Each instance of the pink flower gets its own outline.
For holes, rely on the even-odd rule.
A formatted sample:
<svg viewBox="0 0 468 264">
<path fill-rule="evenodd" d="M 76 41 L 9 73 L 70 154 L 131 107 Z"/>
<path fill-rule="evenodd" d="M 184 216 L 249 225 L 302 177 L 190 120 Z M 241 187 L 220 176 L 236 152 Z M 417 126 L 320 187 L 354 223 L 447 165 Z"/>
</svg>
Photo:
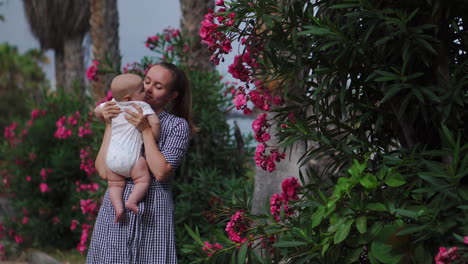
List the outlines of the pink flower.
<svg viewBox="0 0 468 264">
<path fill-rule="evenodd" d="M 464 244 L 468 244 L 468 236 L 465 236 L 464 239 Z"/>
<path fill-rule="evenodd" d="M 458 248 L 457 247 L 453 247 L 448 250 L 445 247 L 441 247 L 440 246 L 439 251 L 434 260 L 435 260 L 435 264 L 449 264 L 458 258 L 457 257 L 456 252 Z"/>
<path fill-rule="evenodd" d="M 25 177 L 26 181 L 30 182 L 32 180 L 31 176 L 27 176 Z"/>
<path fill-rule="evenodd" d="M 97 75 L 98 73 L 98 66 L 100 63 L 96 60 L 94 60 L 92 65 L 87 69 L 86 74 L 87 79 L 91 81 L 97 81 L 98 79 Z"/>
<path fill-rule="evenodd" d="M 37 119 L 40 115 L 40 111 L 41 113 L 40 109 L 35 109 L 31 111 L 31 119 L 33 120 Z"/>
<path fill-rule="evenodd" d="M 87 214 L 94 215 L 97 209 L 97 202 L 95 202 L 90 199 L 86 200 L 80 200 L 80 204 L 81 210 L 83 214 Z"/>
<path fill-rule="evenodd" d="M 45 192 L 49 192 L 51 191 L 47 184 L 45 183 L 40 183 L 40 190 L 43 194 Z"/>
<path fill-rule="evenodd" d="M 47 170 L 44 168 L 42 168 L 40 172 L 40 174 L 43 180 L 45 181 L 47 178 Z"/>
<path fill-rule="evenodd" d="M 224 0 L 216 0 L 215 4 L 216 2 L 216 6 L 226 6 L 224 4 Z"/>
<path fill-rule="evenodd" d="M 23 242 L 23 238 L 21 236 L 17 235 L 15 235 L 14 238 L 16 243 L 19 244 Z"/>
<path fill-rule="evenodd" d="M 80 126 L 78 130 L 78 135 L 79 137 L 83 137 L 87 135 L 91 135 L 92 133 L 93 132 L 89 129 L 90 127 L 90 126 L 88 122 L 86 122 L 84 126 Z"/>
<path fill-rule="evenodd" d="M 205 241 L 204 244 L 206 246 L 202 247 L 203 252 L 204 251 L 208 253 L 207 254 L 208 256 L 212 256 L 215 252 L 221 249 L 223 249 L 223 246 L 222 246 L 217 243 L 216 243 L 212 245 L 207 241 Z"/>
<path fill-rule="evenodd" d="M 22 222 L 22 224 L 27 224 L 29 222 L 29 218 L 27 217 L 23 217 Z"/>
<path fill-rule="evenodd" d="M 291 177 L 284 180 L 283 179 L 282 186 L 282 195 L 285 201 L 295 200 L 299 200 L 298 193 L 299 189 L 300 191 L 301 186 L 298 182 L 298 178 Z"/>
<path fill-rule="evenodd" d="M 71 230 L 75 230 L 78 224 L 78 221 L 74 219 L 71 221 L 71 225 L 70 228 Z"/>
<path fill-rule="evenodd" d="M 247 241 L 247 239 L 240 236 L 245 233 L 246 233 L 251 224 L 251 222 L 247 219 L 245 215 L 244 210 L 240 210 L 235 213 L 235 214 L 231 216 L 230 220 L 227 224 L 225 231 L 227 231 L 230 240 L 236 243 L 242 243 L 246 241 Z"/>
<path fill-rule="evenodd" d="M 60 219 L 56 216 L 55 215 L 52 219 L 53 224 L 55 225 L 59 223 L 60 221 Z"/>
<path fill-rule="evenodd" d="M 239 109 L 247 104 L 247 100 L 245 94 L 241 93 L 239 93 L 235 95 L 235 98 L 233 102 L 236 106 L 237 109 Z"/>
</svg>

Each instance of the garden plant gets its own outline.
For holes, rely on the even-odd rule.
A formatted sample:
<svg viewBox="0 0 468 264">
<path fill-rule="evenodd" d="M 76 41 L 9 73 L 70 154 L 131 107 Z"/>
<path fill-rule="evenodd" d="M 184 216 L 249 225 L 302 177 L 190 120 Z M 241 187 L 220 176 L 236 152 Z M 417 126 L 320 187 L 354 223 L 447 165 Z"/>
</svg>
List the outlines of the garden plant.
<svg viewBox="0 0 468 264">
<path fill-rule="evenodd" d="M 305 144 L 306 151 L 297 167 L 304 169 L 283 182 L 281 194 L 274 194 L 266 204 L 264 213 L 252 214 L 245 203 L 233 203 L 217 209 L 212 213 L 218 216 L 213 224 L 219 230 L 207 236 L 187 227 L 196 244 L 184 246 L 185 253 L 197 256 L 193 263 L 429 263 L 465 263 L 468 259 L 467 185 L 468 175 L 468 132 L 466 128 L 468 103 L 467 6 L 461 1 L 381 1 L 359 0 L 305 1 L 240 0 L 231 2 L 218 0 L 216 10 L 210 10 L 203 20 L 200 35 L 212 54 L 212 62 L 217 63 L 233 50 L 234 41 L 240 43 L 228 72 L 241 82 L 235 94 L 234 104 L 246 114 L 251 114 L 251 104 L 263 111 L 251 125 L 258 145 L 254 156 L 257 167 L 274 172 L 276 162 L 284 162 L 287 147 L 295 143 Z M 311 160 L 325 163 L 325 168 L 318 172 L 309 165 Z M 271 144 L 273 136 L 280 143 Z"/>
</svg>

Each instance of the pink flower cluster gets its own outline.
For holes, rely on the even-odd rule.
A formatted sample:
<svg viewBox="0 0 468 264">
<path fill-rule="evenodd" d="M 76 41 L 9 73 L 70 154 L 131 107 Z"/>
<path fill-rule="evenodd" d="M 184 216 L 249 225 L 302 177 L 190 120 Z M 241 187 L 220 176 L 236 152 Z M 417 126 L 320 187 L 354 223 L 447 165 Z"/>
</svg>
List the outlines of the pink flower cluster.
<svg viewBox="0 0 468 264">
<path fill-rule="evenodd" d="M 208 253 L 207 254 L 208 256 L 212 256 L 215 252 L 223 248 L 224 247 L 217 243 L 211 244 L 207 241 L 205 241 L 204 244 L 206 246 L 202 247 L 203 252 L 204 251 Z"/>
<path fill-rule="evenodd" d="M 272 105 L 280 105 L 284 104 L 284 100 L 279 96 L 272 96 L 270 92 L 262 85 L 260 81 L 255 81 L 256 89 L 251 91 L 249 91 L 242 86 L 238 87 L 238 88 L 235 94 L 233 102 L 237 110 L 242 110 L 244 114 L 248 115 L 253 111 L 247 107 L 248 100 L 254 104 L 254 106 L 261 110 L 266 111 L 270 111 Z"/>
<path fill-rule="evenodd" d="M 84 137 L 88 135 L 91 135 L 92 133 L 91 129 L 90 131 L 90 126 L 88 122 L 87 122 L 83 125 L 85 126 L 80 126 L 78 129 L 78 136 L 80 137 Z"/>
<path fill-rule="evenodd" d="M 67 121 L 67 117 L 63 116 L 58 120 L 56 122 L 57 129 L 55 133 L 54 132 L 54 137 L 61 139 L 65 139 L 72 135 L 72 130 L 67 128 L 66 125 L 68 124 Z M 75 119 L 74 121 L 76 121 Z M 69 125 L 71 125 L 70 123 Z"/>
<path fill-rule="evenodd" d="M 90 155 L 89 150 L 90 152 L 90 148 L 89 146 L 85 149 L 81 149 L 80 152 L 80 157 L 81 161 L 80 165 L 80 169 L 84 171 L 88 177 L 91 177 L 96 171 L 94 164 L 94 160 Z"/>
<path fill-rule="evenodd" d="M 95 60 L 93 60 L 93 62 L 91 66 L 90 65 L 86 71 L 86 76 L 88 80 L 93 81 L 97 81 L 98 79 L 98 73 L 99 69 L 98 66 L 100 63 L 99 61 Z"/>
<path fill-rule="evenodd" d="M 228 13 L 225 7 L 219 9 L 218 13 L 216 13 L 211 9 L 209 9 L 209 13 L 206 14 L 203 21 L 201 23 L 201 27 L 199 33 L 203 43 L 207 44 L 209 50 L 212 54 L 211 61 L 217 65 L 218 65 L 220 61 L 223 54 L 228 54 L 232 50 L 232 46 L 231 41 L 225 34 L 217 30 L 220 25 L 223 25 L 229 27 L 235 24 L 234 23 L 235 13 Z M 220 3 L 217 3 L 224 6 L 224 2 Z M 219 23 L 217 25 L 216 21 Z"/>
<path fill-rule="evenodd" d="M 270 126 L 266 120 L 267 114 L 265 113 L 262 114 L 258 115 L 256 120 L 253 121 L 252 126 L 253 131 L 255 132 L 254 137 L 258 142 L 262 143 L 267 141 L 271 138 L 270 134 L 266 131 Z"/>
<path fill-rule="evenodd" d="M 98 207 L 98 203 L 90 199 L 86 199 L 88 200 L 80 200 L 80 207 L 83 214 L 95 215 L 97 211 Z"/>
<path fill-rule="evenodd" d="M 82 224 L 82 233 L 81 235 L 79 244 L 77 246 L 77 250 L 82 254 L 86 251 L 87 247 L 87 243 L 89 235 L 91 228 L 91 226 L 86 224 Z"/>
<path fill-rule="evenodd" d="M 83 184 L 78 181 L 75 182 L 76 188 L 76 192 L 87 191 L 91 192 L 92 193 L 96 192 L 99 189 L 99 185 L 97 183 L 93 182 L 89 184 Z"/>
<path fill-rule="evenodd" d="M 160 39 L 158 35 L 154 35 L 156 36 L 149 36 L 146 41 L 145 44 L 145 46 L 151 50 L 153 50 L 159 45 L 159 41 Z"/>
<path fill-rule="evenodd" d="M 280 162 L 287 155 L 284 153 L 279 153 L 277 148 L 270 148 L 270 154 L 266 154 L 267 146 L 265 142 L 271 138 L 270 134 L 266 131 L 270 126 L 266 119 L 266 115 L 265 113 L 258 116 L 256 120 L 252 124 L 252 128 L 255 133 L 254 136 L 257 141 L 261 143 L 256 148 L 254 159 L 257 166 L 269 172 L 273 172 L 276 168 L 276 162 Z"/>
<path fill-rule="evenodd" d="M 286 157 L 286 153 L 279 153 L 277 149 L 273 148 L 270 148 L 270 154 L 266 154 L 266 149 L 267 147 L 265 143 L 264 143 L 257 145 L 256 150 L 254 157 L 255 162 L 257 166 L 271 173 L 272 172 L 276 169 L 276 164 Z"/>
<path fill-rule="evenodd" d="M 17 234 L 15 230 L 11 229 L 6 232 L 6 229 L 4 225 L 0 223 L 0 239 L 3 239 L 5 236 L 5 234 L 8 234 L 9 237 L 14 239 L 14 240 L 17 244 L 21 244 L 23 241 L 23 237 Z M 3 255 L 4 257 L 5 255 L 5 250 L 3 245 L 1 243 L 0 245 L 0 261 Z"/>
<path fill-rule="evenodd" d="M 4 132 L 4 136 L 7 141 L 8 141 L 9 145 L 13 147 L 20 143 L 21 141 L 21 139 L 17 138 L 16 135 L 15 131 L 17 128 L 18 124 L 15 122 L 14 122 L 8 126 L 5 127 Z"/>
<path fill-rule="evenodd" d="M 293 200 L 299 200 L 298 192 L 301 190 L 301 186 L 296 178 L 291 177 L 286 179 L 282 183 L 282 193 L 280 194 L 274 193 L 270 199 L 270 212 L 276 221 L 279 222 L 280 220 L 281 207 L 283 207 L 284 212 L 286 216 L 291 216 L 294 212 L 289 206 L 289 202 Z"/>
<path fill-rule="evenodd" d="M 78 221 L 75 219 L 74 219 L 71 221 L 70 230 L 75 230 L 78 224 Z"/>
<path fill-rule="evenodd" d="M 453 261 L 457 259 L 457 255 L 456 253 L 458 249 L 459 248 L 455 246 L 447 250 L 445 247 L 441 247 L 440 246 L 439 251 L 434 260 L 435 260 L 435 264 L 449 264 L 453 262 Z"/>
<path fill-rule="evenodd" d="M 227 231 L 230 240 L 236 243 L 242 243 L 246 241 L 247 241 L 247 239 L 240 236 L 247 232 L 251 224 L 250 220 L 247 219 L 244 210 L 240 210 L 235 213 L 235 214 L 231 216 L 230 220 L 227 224 L 225 231 Z"/>
</svg>

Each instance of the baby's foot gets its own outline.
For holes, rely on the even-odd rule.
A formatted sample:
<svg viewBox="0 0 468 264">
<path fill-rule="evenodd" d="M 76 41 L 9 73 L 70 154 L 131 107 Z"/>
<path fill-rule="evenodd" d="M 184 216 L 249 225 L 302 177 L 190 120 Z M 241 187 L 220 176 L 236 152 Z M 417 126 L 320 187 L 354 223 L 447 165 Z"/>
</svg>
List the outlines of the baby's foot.
<svg viewBox="0 0 468 264">
<path fill-rule="evenodd" d="M 126 208 L 130 210 L 136 214 L 138 214 L 138 205 L 133 203 L 128 203 L 128 202 L 125 204 Z"/>
<path fill-rule="evenodd" d="M 125 210 L 122 208 L 118 208 L 120 209 L 116 209 L 115 212 L 116 213 L 115 216 L 115 221 L 116 223 L 120 221 L 123 218 Z"/>
</svg>

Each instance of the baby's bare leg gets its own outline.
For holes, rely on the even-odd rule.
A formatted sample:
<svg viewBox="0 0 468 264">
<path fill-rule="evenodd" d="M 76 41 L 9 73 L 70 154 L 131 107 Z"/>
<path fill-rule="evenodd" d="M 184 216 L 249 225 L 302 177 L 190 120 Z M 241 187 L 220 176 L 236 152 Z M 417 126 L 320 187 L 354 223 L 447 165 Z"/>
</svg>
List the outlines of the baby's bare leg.
<svg viewBox="0 0 468 264">
<path fill-rule="evenodd" d="M 122 218 L 124 214 L 125 210 L 123 204 L 123 194 L 126 182 L 124 177 L 119 175 L 108 169 L 106 170 L 107 178 L 109 189 L 109 196 L 112 204 L 115 210 L 115 222 L 119 222 Z"/>
<path fill-rule="evenodd" d="M 136 214 L 138 213 L 138 202 L 141 201 L 146 194 L 151 180 L 147 164 L 145 158 L 139 157 L 133 168 L 131 172 L 131 176 L 134 182 L 134 187 L 125 205 L 128 209 L 132 211 Z"/>
</svg>

